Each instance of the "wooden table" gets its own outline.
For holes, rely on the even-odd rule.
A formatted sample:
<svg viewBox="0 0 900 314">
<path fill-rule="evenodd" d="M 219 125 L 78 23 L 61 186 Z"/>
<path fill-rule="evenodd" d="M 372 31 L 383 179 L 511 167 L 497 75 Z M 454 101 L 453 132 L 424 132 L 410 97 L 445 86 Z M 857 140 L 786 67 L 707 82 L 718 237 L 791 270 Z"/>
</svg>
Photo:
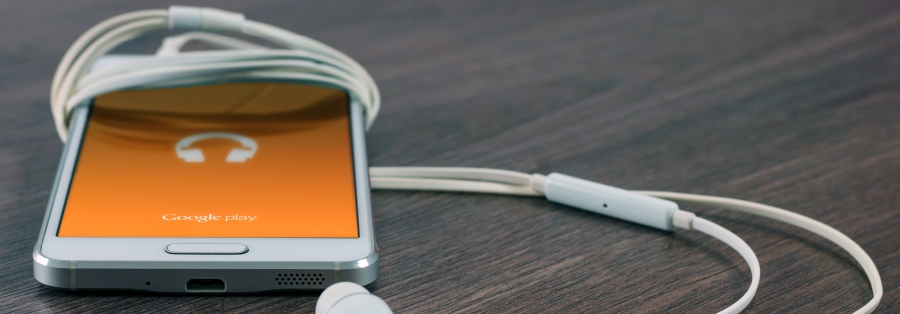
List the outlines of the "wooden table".
<svg viewBox="0 0 900 314">
<path fill-rule="evenodd" d="M 205 2 L 322 40 L 354 57 L 376 77 L 384 97 L 383 111 L 368 135 L 370 164 L 381 166 L 417 165 L 491 167 L 538 173 L 560 172 L 630 189 L 655 189 L 728 196 L 780 206 L 825 222 L 857 241 L 878 264 L 886 291 L 878 313 L 900 312 L 900 195 L 900 2 L 894 1 L 524 1 L 372 1 L 252 1 Z M 737 300 L 749 286 L 749 269 L 732 249 L 698 232 L 662 232 L 531 198 L 419 192 L 374 192 L 375 228 L 382 254 L 380 276 L 371 288 L 399 313 L 462 312 L 715 312 Z M 79 34 L 107 17 L 137 9 L 167 7 L 166 1 L 29 1 L 0 2 L 0 247 L 0 312 L 147 312 L 313 312 L 317 294 L 193 296 L 55 291 L 33 280 L 31 258 L 62 147 L 52 127 L 48 104 L 49 85 L 58 60 Z M 686 207 L 742 236 L 759 256 L 763 275 L 759 291 L 746 313 L 849 312 L 871 299 L 871 290 L 861 270 L 841 249 L 810 233 L 770 220 L 715 209 Z M 157 33 L 124 45 L 119 52 L 151 53 L 165 34 Z"/>
</svg>

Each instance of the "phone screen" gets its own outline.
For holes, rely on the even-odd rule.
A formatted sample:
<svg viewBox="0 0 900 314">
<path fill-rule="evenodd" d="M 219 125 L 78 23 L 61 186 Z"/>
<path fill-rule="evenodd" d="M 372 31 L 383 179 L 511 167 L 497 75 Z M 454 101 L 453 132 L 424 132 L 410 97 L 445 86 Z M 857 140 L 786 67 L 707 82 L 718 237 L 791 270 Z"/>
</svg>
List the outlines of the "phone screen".
<svg viewBox="0 0 900 314">
<path fill-rule="evenodd" d="M 348 96 L 346 92 L 325 87 L 285 83 L 231 83 L 215 85 L 116 92 L 97 97 L 92 105 L 58 232 L 58 237 L 164 237 L 249 238 L 268 237 L 291 238 L 355 238 L 359 236 Z"/>
</svg>

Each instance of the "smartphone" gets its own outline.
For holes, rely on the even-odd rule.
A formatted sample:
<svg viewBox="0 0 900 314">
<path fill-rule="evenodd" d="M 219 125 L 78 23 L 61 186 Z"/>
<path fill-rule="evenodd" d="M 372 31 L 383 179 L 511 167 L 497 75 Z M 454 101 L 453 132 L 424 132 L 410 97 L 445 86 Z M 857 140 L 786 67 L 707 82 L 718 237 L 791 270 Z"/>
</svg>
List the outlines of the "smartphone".
<svg viewBox="0 0 900 314">
<path fill-rule="evenodd" d="M 33 258 L 35 279 L 48 286 L 74 290 L 92 289 L 139 290 L 172 293 L 239 293 L 281 290 L 322 290 L 335 282 L 348 281 L 366 285 L 377 278 L 378 251 L 373 232 L 362 106 L 344 91 L 324 86 L 273 82 L 232 82 L 212 85 L 121 91 L 103 95 L 76 108 L 71 115 L 69 134 Z"/>
</svg>

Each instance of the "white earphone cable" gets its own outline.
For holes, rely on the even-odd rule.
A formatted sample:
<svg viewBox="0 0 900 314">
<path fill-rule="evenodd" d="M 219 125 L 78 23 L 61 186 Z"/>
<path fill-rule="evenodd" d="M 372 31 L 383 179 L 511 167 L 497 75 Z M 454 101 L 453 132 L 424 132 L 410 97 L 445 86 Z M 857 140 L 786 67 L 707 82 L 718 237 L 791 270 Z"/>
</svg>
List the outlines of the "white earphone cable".
<svg viewBox="0 0 900 314">
<path fill-rule="evenodd" d="M 531 175 L 505 170 L 469 168 L 401 167 L 370 167 L 371 189 L 464 192 L 515 195 L 540 196 L 544 194 L 532 188 Z M 861 308 L 854 312 L 859 314 L 870 313 L 878 306 L 883 294 L 883 287 L 879 273 L 870 256 L 851 239 L 839 231 L 822 223 L 802 215 L 768 205 L 728 198 L 680 193 L 651 191 L 630 191 L 637 193 L 684 203 L 723 208 L 777 220 L 817 234 L 836 244 L 846 251 L 859 263 L 869 280 L 873 293 L 873 298 Z M 708 234 L 729 244 L 743 256 L 747 258 L 738 245 L 733 245 L 724 239 L 724 234 L 707 225 L 698 229 L 696 224 L 698 217 L 694 219 L 694 229 Z"/>
<path fill-rule="evenodd" d="M 694 217 L 692 223 L 693 229 L 713 237 L 728 245 L 737 251 L 747 262 L 751 272 L 751 284 L 747 291 L 739 300 L 727 308 L 719 312 L 720 314 L 733 313 L 739 313 L 751 302 L 758 288 L 760 279 L 760 266 L 755 254 L 749 246 L 738 236 L 721 226 L 705 219 L 698 217 Z"/>
<path fill-rule="evenodd" d="M 869 255 L 854 241 L 839 231 L 825 224 L 805 216 L 779 208 L 771 206 L 747 201 L 729 198 L 670 192 L 650 191 L 632 191 L 640 194 L 687 203 L 728 209 L 764 217 L 783 222 L 800 228 L 816 234 L 834 243 L 849 253 L 862 268 L 870 283 L 873 294 L 873 298 L 854 313 L 871 313 L 878 305 L 883 295 L 883 287 L 880 275 L 876 266 Z"/>
<path fill-rule="evenodd" d="M 68 114 L 74 107 L 101 94 L 124 89 L 158 87 L 160 82 L 170 82 L 208 76 L 205 81 L 221 80 L 225 77 L 233 79 L 270 79 L 314 82 L 327 84 L 350 91 L 365 108 L 367 128 L 373 123 L 380 108 L 380 95 L 377 85 L 361 65 L 337 50 L 317 41 L 267 24 L 244 20 L 243 15 L 209 8 L 198 9 L 173 7 L 169 11 L 157 10 L 140 11 L 111 18 L 97 25 L 83 35 L 70 47 L 57 69 L 51 89 L 51 108 L 58 134 L 64 142 L 67 137 Z M 197 32 L 184 34 L 185 38 L 171 41 L 154 61 L 145 60 L 132 64 L 122 64 L 88 77 L 87 72 L 96 60 L 120 44 L 150 30 L 192 23 L 192 18 L 201 21 L 196 30 L 231 31 L 237 30 L 272 41 L 290 49 L 272 49 L 237 39 Z M 203 40 L 217 45 L 241 50 L 179 54 L 178 49 L 189 40 Z M 185 20 L 175 21 L 176 16 Z"/>
</svg>

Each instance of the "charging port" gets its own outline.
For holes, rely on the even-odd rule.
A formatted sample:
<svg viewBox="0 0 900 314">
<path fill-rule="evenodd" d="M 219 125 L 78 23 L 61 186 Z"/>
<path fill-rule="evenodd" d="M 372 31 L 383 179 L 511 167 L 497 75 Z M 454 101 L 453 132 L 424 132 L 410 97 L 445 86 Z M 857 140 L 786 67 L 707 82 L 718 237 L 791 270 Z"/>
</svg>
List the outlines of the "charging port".
<svg viewBox="0 0 900 314">
<path fill-rule="evenodd" d="M 186 284 L 186 292 L 224 292 L 226 289 L 224 280 L 219 279 L 190 279 Z"/>
</svg>

